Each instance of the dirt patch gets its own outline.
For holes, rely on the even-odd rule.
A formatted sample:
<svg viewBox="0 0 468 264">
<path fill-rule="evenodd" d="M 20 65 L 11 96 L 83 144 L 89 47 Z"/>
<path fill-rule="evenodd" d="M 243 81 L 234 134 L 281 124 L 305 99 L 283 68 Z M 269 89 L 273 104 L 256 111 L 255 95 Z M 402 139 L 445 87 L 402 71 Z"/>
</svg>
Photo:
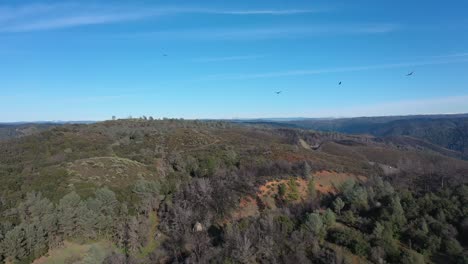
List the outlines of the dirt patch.
<svg viewBox="0 0 468 264">
<path fill-rule="evenodd" d="M 238 209 L 233 213 L 232 218 L 235 220 L 239 220 L 248 217 L 254 216 L 258 216 L 259 214 L 259 208 L 257 202 L 255 198 L 251 196 L 248 196 L 241 199 L 240 202 Z"/>
<path fill-rule="evenodd" d="M 278 200 L 281 200 L 288 203 L 301 203 L 308 199 L 309 195 L 309 189 L 308 187 L 309 181 L 301 178 L 292 178 L 288 179 L 274 180 L 267 182 L 259 187 L 257 192 L 256 197 L 250 196 L 245 197 L 240 200 L 238 209 L 233 212 L 232 217 L 235 221 L 246 217 L 257 216 L 262 208 L 276 209 Z M 341 185 L 345 181 L 351 179 L 359 181 L 365 181 L 368 179 L 363 176 L 346 173 L 342 173 L 327 171 L 321 171 L 314 174 L 315 190 L 323 194 L 337 193 L 336 187 Z M 280 195 L 280 188 L 283 188 L 282 193 Z"/>
<path fill-rule="evenodd" d="M 310 150 L 311 148 L 307 142 L 302 139 L 299 139 L 299 142 L 301 146 L 305 149 L 306 149 Z"/>
<path fill-rule="evenodd" d="M 278 199 L 281 199 L 289 203 L 299 203 L 304 201 L 308 196 L 308 190 L 307 186 L 308 182 L 306 180 L 299 178 L 290 178 L 292 179 L 273 180 L 267 182 L 259 187 L 256 196 L 247 196 L 240 199 L 238 209 L 233 212 L 231 216 L 233 220 L 238 220 L 252 216 L 258 216 L 260 212 L 263 208 L 276 209 Z M 280 185 L 284 185 L 285 192 L 281 198 L 279 193 Z"/>
<path fill-rule="evenodd" d="M 272 209 L 276 208 L 276 200 L 279 198 L 291 203 L 298 203 L 303 201 L 307 199 L 308 195 L 307 181 L 301 178 L 293 178 L 288 180 L 287 179 L 277 180 L 270 181 L 259 187 L 259 191 L 257 195 L 266 208 Z M 280 194 L 280 186 L 284 185 L 284 194 Z M 284 197 L 279 197 L 282 195 Z"/>
<path fill-rule="evenodd" d="M 334 194 L 337 192 L 336 187 L 340 185 L 347 180 L 352 179 L 359 181 L 365 181 L 368 179 L 365 177 L 360 175 L 356 175 L 347 173 L 343 173 L 327 171 L 319 171 L 321 172 L 314 173 L 315 187 L 317 191 L 324 194 L 328 194 L 330 193 Z"/>
</svg>

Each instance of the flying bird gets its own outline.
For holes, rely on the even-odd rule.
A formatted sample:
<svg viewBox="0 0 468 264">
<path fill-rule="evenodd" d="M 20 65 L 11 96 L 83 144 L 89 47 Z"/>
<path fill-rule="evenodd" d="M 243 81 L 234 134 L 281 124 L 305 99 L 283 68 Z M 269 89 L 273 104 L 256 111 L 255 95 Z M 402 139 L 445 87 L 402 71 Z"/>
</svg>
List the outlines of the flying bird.
<svg viewBox="0 0 468 264">
<path fill-rule="evenodd" d="M 414 72 L 411 72 L 406 75 L 406 76 L 410 76 L 413 75 Z"/>
<path fill-rule="evenodd" d="M 278 95 L 282 93 L 282 91 L 277 91 L 276 94 Z"/>
<path fill-rule="evenodd" d="M 340 81 L 339 84 L 340 85 L 343 83 Z"/>
<path fill-rule="evenodd" d="M 164 58 L 165 57 L 169 56 L 167 54 L 163 54 Z"/>
</svg>

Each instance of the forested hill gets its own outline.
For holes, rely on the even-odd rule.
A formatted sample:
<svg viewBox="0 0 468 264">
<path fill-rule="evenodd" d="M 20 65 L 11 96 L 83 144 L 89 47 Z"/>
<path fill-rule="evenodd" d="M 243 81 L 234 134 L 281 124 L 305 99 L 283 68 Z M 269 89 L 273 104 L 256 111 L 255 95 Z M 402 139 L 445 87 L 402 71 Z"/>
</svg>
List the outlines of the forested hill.
<svg viewBox="0 0 468 264">
<path fill-rule="evenodd" d="M 0 142 L 0 261 L 11 263 L 87 263 L 92 260 L 101 263 L 420 263 L 463 263 L 467 261 L 468 213 L 468 163 L 449 150 L 424 142 L 400 137 L 386 138 L 263 126 L 251 126 L 215 121 L 200 121 L 131 119 L 76 125 L 67 124 L 40 132 Z"/>
<path fill-rule="evenodd" d="M 284 122 L 271 120 L 267 121 L 263 120 L 256 120 L 255 123 L 259 123 L 268 124 L 274 126 L 310 129 L 321 131 L 334 131 L 342 133 L 355 134 L 368 134 L 380 137 L 407 136 L 424 140 L 428 142 L 460 153 L 465 159 L 468 158 L 468 118 L 467 114 L 460 114 L 458 115 L 439 115 L 417 116 L 399 116 L 377 117 L 344 118 L 332 119 L 305 119 L 289 121 Z"/>
<path fill-rule="evenodd" d="M 0 140 L 6 140 L 14 138 L 17 138 L 34 134 L 47 130 L 54 127 L 63 125 L 68 124 L 87 124 L 94 123 L 94 121 L 38 121 L 36 122 L 20 122 L 0 123 Z"/>
<path fill-rule="evenodd" d="M 0 140 L 5 140 L 29 135 L 40 132 L 46 130 L 57 124 L 47 123 L 41 123 L 43 124 L 37 123 L 0 123 Z"/>
</svg>

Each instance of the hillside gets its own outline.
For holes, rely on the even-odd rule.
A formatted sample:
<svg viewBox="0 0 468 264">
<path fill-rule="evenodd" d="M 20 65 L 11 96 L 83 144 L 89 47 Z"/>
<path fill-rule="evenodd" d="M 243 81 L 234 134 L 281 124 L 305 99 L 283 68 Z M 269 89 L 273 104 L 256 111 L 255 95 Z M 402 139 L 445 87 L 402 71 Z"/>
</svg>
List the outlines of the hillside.
<svg viewBox="0 0 468 264">
<path fill-rule="evenodd" d="M 9 139 L 14 138 L 30 135 L 44 131 L 56 125 L 57 124 L 47 123 L 16 123 L 18 124 L 12 123 L 0 123 L 0 141 Z"/>
<path fill-rule="evenodd" d="M 456 201 L 468 198 L 466 191 L 468 162 L 457 158 L 456 153 L 426 142 L 404 137 L 379 137 L 237 124 L 213 121 L 151 120 L 132 119 L 78 125 L 68 124 L 33 134 L 0 142 L 0 208 L 3 226 L 0 235 L 3 240 L 1 257 L 10 261 L 27 263 L 66 243 L 90 245 L 99 239 L 113 244 L 116 249 L 106 259 L 107 263 L 160 263 L 183 262 L 206 263 L 210 258 L 218 262 L 247 263 L 276 261 L 287 263 L 286 258 L 302 263 L 326 263 L 345 256 L 365 262 L 381 259 L 396 263 L 399 258 L 435 260 L 438 255 L 459 258 L 467 252 L 460 235 L 465 231 L 462 222 L 468 212 L 467 203 L 457 202 L 439 220 L 436 210 L 422 206 L 429 199 L 439 207 L 448 200 Z M 430 248 L 426 241 L 416 239 L 438 239 L 455 244 L 457 252 L 448 251 L 442 246 Z M 414 238 L 413 228 L 420 221 L 432 221 L 425 237 Z M 25 236 L 46 240 L 41 248 L 20 241 Z M 457 233 L 442 234 L 435 223 L 452 227 Z M 405 220 L 391 218 L 397 209 Z M 379 237 L 375 237 L 376 227 L 383 228 Z M 287 241 L 294 241 L 299 247 L 292 247 Z M 371 251 L 371 247 L 378 247 L 381 251 Z M 10 243 L 23 251 L 11 248 Z"/>
<path fill-rule="evenodd" d="M 367 134 L 379 137 L 396 137 L 401 136 L 410 137 L 423 140 L 429 143 L 457 152 L 460 157 L 468 158 L 468 143 L 466 140 L 468 137 L 468 118 L 466 114 L 458 115 L 440 115 L 418 116 L 400 116 L 378 117 L 343 118 L 335 119 L 306 119 L 290 121 L 267 121 L 259 120 L 246 122 L 250 122 L 260 124 L 266 124 L 271 126 L 310 129 L 321 131 L 332 131 L 351 134 Z"/>
</svg>

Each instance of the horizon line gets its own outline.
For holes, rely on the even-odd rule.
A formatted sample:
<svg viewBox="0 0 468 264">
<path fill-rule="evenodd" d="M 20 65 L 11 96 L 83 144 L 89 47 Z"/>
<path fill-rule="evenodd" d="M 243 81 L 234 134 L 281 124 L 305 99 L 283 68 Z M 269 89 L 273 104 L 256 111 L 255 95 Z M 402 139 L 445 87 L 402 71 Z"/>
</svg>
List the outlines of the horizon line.
<svg viewBox="0 0 468 264">
<path fill-rule="evenodd" d="M 312 117 L 288 116 L 282 117 L 278 116 L 268 117 L 242 117 L 220 118 L 195 118 L 173 117 L 155 117 L 151 115 L 144 115 L 136 117 L 126 117 L 118 118 L 117 116 L 115 120 L 109 119 L 95 119 L 67 120 L 45 120 L 23 121 L 0 121 L 0 124 L 36 124 L 69 123 L 69 124 L 76 123 L 94 123 L 110 121 L 129 120 L 141 120 L 144 116 L 149 117 L 153 117 L 155 121 L 160 121 L 165 119 L 174 120 L 201 121 L 210 121 L 245 120 L 261 120 L 284 119 L 295 119 L 299 120 L 304 119 L 343 119 L 366 118 L 393 117 L 403 117 L 436 116 L 450 116 L 467 115 L 468 117 L 468 112 L 459 112 L 453 113 L 449 112 L 441 113 L 432 113 L 410 114 L 401 114 L 379 115 L 367 115 L 345 116 L 318 116 Z"/>
</svg>

